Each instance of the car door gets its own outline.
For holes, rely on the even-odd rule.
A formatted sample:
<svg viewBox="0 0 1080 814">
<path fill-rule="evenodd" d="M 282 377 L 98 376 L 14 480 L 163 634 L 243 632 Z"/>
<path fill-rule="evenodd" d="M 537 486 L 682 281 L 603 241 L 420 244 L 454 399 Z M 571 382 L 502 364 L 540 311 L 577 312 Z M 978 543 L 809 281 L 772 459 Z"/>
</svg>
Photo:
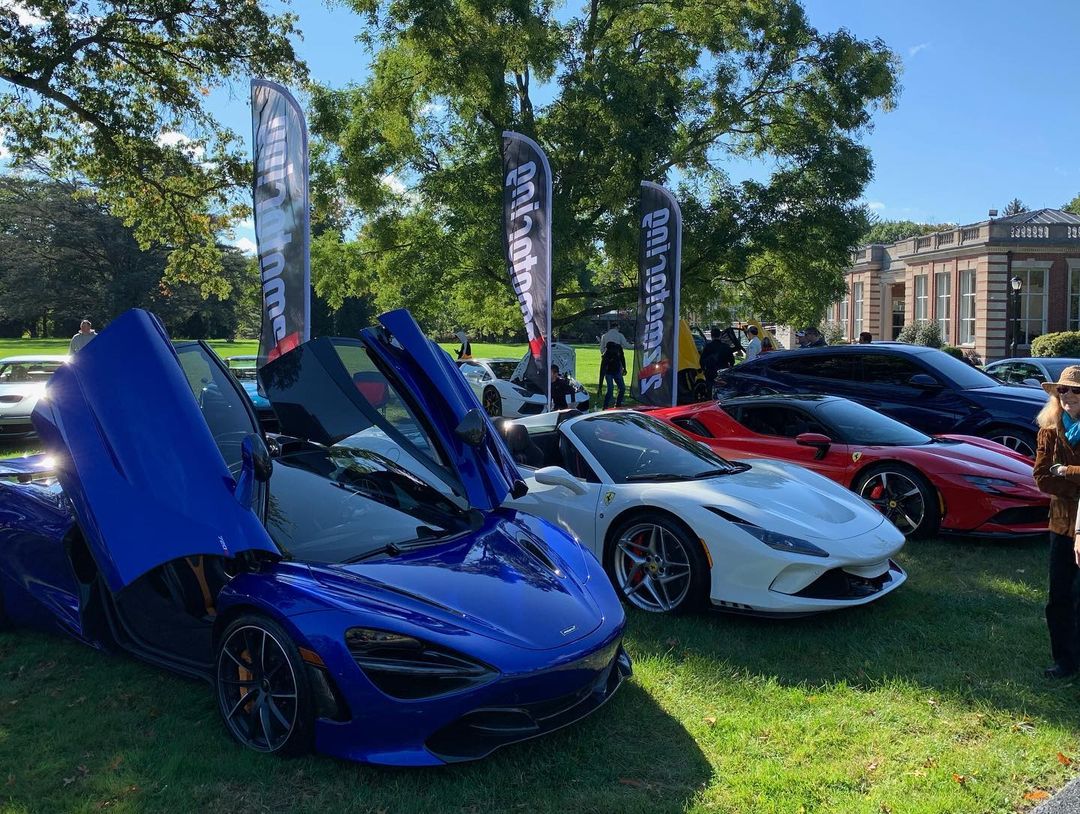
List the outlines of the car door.
<svg viewBox="0 0 1080 814">
<path fill-rule="evenodd" d="M 541 517 L 565 530 L 589 548 L 598 559 L 602 557 L 602 537 L 598 532 L 598 516 L 602 509 L 604 487 L 592 466 L 587 462 L 566 432 L 565 425 L 556 429 L 557 456 L 550 465 L 558 465 L 574 476 L 583 491 L 579 494 L 563 486 L 553 486 L 537 482 L 535 476 L 536 468 L 518 465 L 529 491 L 506 505 Z"/>
<path fill-rule="evenodd" d="M 908 424 L 928 434 L 938 434 L 950 432 L 972 409 L 971 404 L 934 370 L 913 355 L 880 352 L 858 354 L 861 384 L 859 391 L 852 399 L 893 418 Z M 931 388 L 917 387 L 910 384 L 912 377 L 921 374 L 930 376 L 939 386 Z"/>
<path fill-rule="evenodd" d="M 54 373 L 33 415 L 34 426 L 56 462 L 56 474 L 108 588 L 116 593 L 151 569 L 177 558 L 202 554 L 231 557 L 245 551 L 279 552 L 254 512 L 239 502 L 234 494 L 242 438 L 259 432 L 249 401 L 214 353 L 202 343 L 189 343 L 178 350 L 172 346 L 161 323 L 149 313 L 135 309 L 122 314 L 72 361 Z"/>
<path fill-rule="evenodd" d="M 851 464 L 851 449 L 847 444 L 837 441 L 834 433 L 814 416 L 799 406 L 766 402 L 737 406 L 735 417 L 739 423 L 756 435 L 741 440 L 740 446 L 751 451 L 754 457 L 781 459 L 799 464 L 839 482 L 846 482 L 846 474 Z M 821 455 L 820 448 L 800 445 L 794 440 L 802 433 L 813 433 L 829 437 L 833 441 Z"/>
<path fill-rule="evenodd" d="M 772 379 L 789 386 L 776 388 L 779 392 L 824 393 L 833 395 L 848 396 L 858 390 L 857 370 L 851 353 L 825 349 L 793 352 L 770 363 Z"/>
</svg>

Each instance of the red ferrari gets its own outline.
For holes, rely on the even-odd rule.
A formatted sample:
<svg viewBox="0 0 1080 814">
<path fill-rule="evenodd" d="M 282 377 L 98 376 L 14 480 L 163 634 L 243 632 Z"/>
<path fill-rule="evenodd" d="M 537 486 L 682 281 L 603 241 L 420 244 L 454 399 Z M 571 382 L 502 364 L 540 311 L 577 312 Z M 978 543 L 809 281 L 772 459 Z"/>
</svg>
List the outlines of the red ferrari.
<svg viewBox="0 0 1080 814">
<path fill-rule="evenodd" d="M 729 458 L 772 458 L 798 463 L 846 486 L 872 502 L 908 537 L 929 536 L 939 531 L 995 536 L 1040 533 L 1047 529 L 1049 498 L 1038 490 L 1033 480 L 1031 460 L 997 443 L 975 437 L 946 435 L 931 437 L 845 398 L 815 395 L 770 395 L 737 398 L 649 412 Z"/>
</svg>

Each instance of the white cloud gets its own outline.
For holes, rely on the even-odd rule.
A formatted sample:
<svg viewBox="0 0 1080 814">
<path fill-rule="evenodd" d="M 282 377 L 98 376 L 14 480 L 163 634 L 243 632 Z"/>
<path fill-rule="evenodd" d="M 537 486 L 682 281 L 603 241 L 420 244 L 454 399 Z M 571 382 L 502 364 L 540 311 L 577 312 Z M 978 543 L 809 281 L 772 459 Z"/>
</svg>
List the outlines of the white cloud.
<svg viewBox="0 0 1080 814">
<path fill-rule="evenodd" d="M 159 134 L 156 141 L 159 146 L 170 148 L 176 147 L 188 153 L 192 158 L 197 159 L 201 158 L 205 152 L 204 148 L 200 145 L 195 144 L 191 138 L 181 132 L 175 131 L 164 131 Z"/>
<path fill-rule="evenodd" d="M 922 51 L 927 49 L 931 46 L 931 42 L 924 42 L 911 47 L 908 50 L 908 56 L 913 57 Z"/>
<path fill-rule="evenodd" d="M 404 183 L 392 173 L 388 173 L 381 178 L 382 183 L 398 195 L 402 195 L 406 193 L 406 187 Z"/>
<path fill-rule="evenodd" d="M 240 221 L 236 224 L 236 228 L 245 230 L 254 231 L 255 225 L 253 217 L 250 217 Z"/>
<path fill-rule="evenodd" d="M 246 237 L 241 237 L 241 238 L 225 241 L 228 243 L 238 248 L 246 255 L 253 256 L 257 254 L 257 244 L 252 240 Z"/>
<path fill-rule="evenodd" d="M 866 203 L 867 208 L 873 211 L 879 211 L 885 209 L 886 205 L 882 202 L 878 201 L 871 201 Z"/>
<path fill-rule="evenodd" d="M 16 0 L 0 0 L 0 12 L 5 12 L 14 13 L 20 25 L 31 27 L 44 25 L 46 20 L 38 16 L 25 7 L 24 5 Z"/>
</svg>

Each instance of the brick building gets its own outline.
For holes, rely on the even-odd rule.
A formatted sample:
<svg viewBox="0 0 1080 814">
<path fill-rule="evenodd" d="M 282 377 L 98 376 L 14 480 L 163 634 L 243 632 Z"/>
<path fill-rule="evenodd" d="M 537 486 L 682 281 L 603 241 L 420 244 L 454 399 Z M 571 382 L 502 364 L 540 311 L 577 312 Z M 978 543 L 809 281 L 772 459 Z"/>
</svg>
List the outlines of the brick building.
<svg viewBox="0 0 1080 814">
<path fill-rule="evenodd" d="M 863 330 L 872 333 L 875 339 L 894 339 L 906 323 L 918 320 L 937 321 L 945 343 L 975 350 L 985 361 L 1006 357 L 1012 329 L 1006 318 L 1008 280 L 1017 276 L 1021 279 L 1018 354 L 1027 354 L 1031 339 L 1043 333 L 1080 329 L 1080 216 L 1054 209 L 1043 209 L 907 239 L 893 244 L 864 246 L 852 254 L 853 266 L 846 271 L 847 291 L 845 299 L 828 310 L 827 318 L 839 322 L 848 337 L 854 340 Z"/>
</svg>

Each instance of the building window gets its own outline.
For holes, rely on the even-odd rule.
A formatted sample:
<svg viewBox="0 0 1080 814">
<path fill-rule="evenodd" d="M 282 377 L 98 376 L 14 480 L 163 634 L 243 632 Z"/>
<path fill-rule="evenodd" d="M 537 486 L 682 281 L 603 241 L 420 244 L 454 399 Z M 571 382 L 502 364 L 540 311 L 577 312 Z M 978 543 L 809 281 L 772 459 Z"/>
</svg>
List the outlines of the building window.
<svg viewBox="0 0 1080 814">
<path fill-rule="evenodd" d="M 928 304 L 927 275 L 919 275 L 914 278 L 915 288 L 915 305 L 914 318 L 915 322 L 924 321 L 928 319 Z"/>
<path fill-rule="evenodd" d="M 973 269 L 960 272 L 960 303 L 959 340 L 960 344 L 975 344 L 975 307 L 976 273 Z"/>
<path fill-rule="evenodd" d="M 847 290 L 846 289 L 843 297 L 840 301 L 838 308 L 838 320 L 843 337 L 846 339 L 850 338 L 848 331 L 849 299 Z"/>
<path fill-rule="evenodd" d="M 935 274 L 936 315 L 942 343 L 949 344 L 951 339 L 950 329 L 951 325 L 951 275 L 947 272 Z"/>
<path fill-rule="evenodd" d="M 863 332 L 863 299 L 864 283 L 860 282 L 853 285 L 854 313 L 854 322 L 853 335 L 857 337 Z"/>
<path fill-rule="evenodd" d="M 1046 332 L 1046 269 L 1013 269 L 1013 275 L 1019 277 L 1023 282 L 1020 298 L 1020 308 L 1018 345 L 1028 347 L 1034 338 Z"/>
<path fill-rule="evenodd" d="M 1069 261 L 1069 318 L 1068 329 L 1075 331 L 1080 330 L 1080 265 L 1073 265 L 1073 261 Z"/>
</svg>

